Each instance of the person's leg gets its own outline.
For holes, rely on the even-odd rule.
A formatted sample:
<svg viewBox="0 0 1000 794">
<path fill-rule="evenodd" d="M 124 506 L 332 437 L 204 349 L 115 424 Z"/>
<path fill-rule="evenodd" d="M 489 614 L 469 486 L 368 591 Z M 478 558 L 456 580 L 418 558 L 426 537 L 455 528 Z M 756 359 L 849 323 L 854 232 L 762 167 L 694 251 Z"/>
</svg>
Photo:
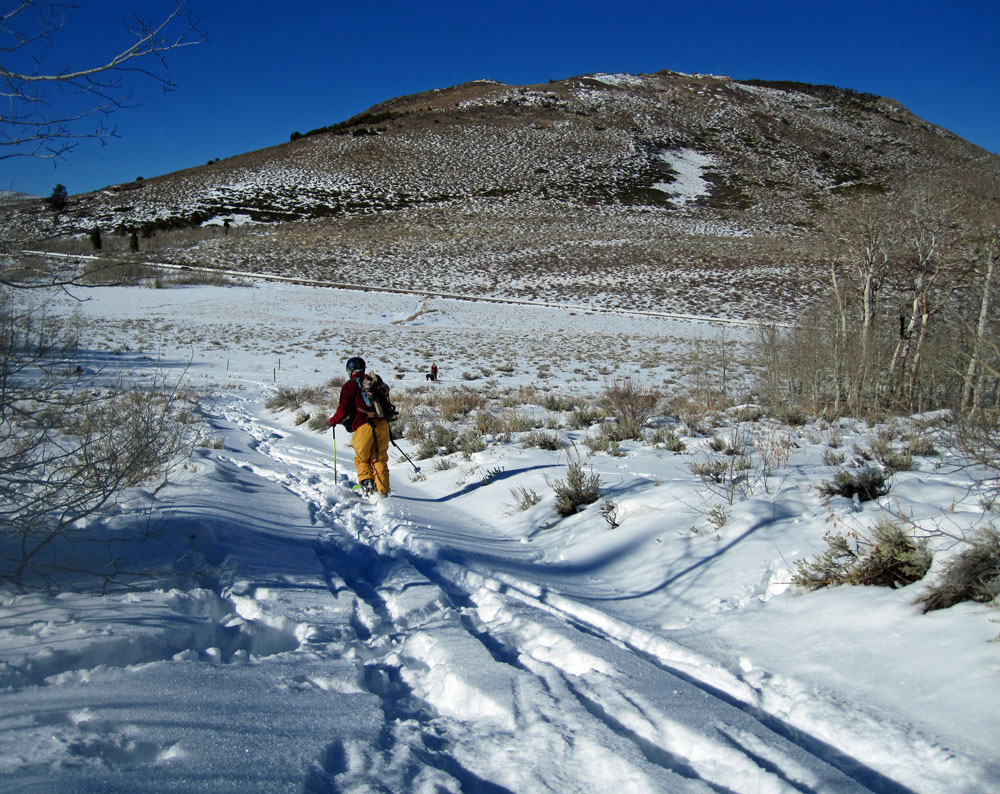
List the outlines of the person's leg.
<svg viewBox="0 0 1000 794">
<path fill-rule="evenodd" d="M 370 424 L 364 424 L 354 432 L 352 438 L 352 444 L 355 454 L 355 464 L 358 482 L 362 483 L 366 480 L 374 480 L 376 476 L 372 464 L 376 451 L 376 440 L 374 431 Z"/>
<path fill-rule="evenodd" d="M 388 462 L 388 449 L 390 441 L 390 430 L 388 422 L 384 420 L 377 420 L 375 425 L 374 440 L 375 452 L 372 465 L 376 485 L 380 493 L 388 495 L 390 491 L 389 469 Z"/>
</svg>

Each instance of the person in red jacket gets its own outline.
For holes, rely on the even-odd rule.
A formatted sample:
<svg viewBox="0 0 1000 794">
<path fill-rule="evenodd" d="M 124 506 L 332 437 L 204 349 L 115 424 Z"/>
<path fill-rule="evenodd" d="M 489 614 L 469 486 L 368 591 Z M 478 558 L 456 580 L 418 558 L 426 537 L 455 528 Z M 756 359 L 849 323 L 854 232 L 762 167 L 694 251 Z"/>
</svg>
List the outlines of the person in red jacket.
<svg viewBox="0 0 1000 794">
<path fill-rule="evenodd" d="M 332 427 L 343 423 L 352 433 L 352 443 L 355 453 L 355 463 L 359 484 L 366 495 L 377 491 L 387 497 L 390 492 L 388 458 L 388 448 L 390 440 L 389 424 L 385 419 L 377 417 L 373 408 L 367 401 L 360 384 L 366 370 L 364 359 L 354 356 L 347 361 L 347 370 L 350 377 L 342 386 L 337 410 L 327 423 Z"/>
</svg>

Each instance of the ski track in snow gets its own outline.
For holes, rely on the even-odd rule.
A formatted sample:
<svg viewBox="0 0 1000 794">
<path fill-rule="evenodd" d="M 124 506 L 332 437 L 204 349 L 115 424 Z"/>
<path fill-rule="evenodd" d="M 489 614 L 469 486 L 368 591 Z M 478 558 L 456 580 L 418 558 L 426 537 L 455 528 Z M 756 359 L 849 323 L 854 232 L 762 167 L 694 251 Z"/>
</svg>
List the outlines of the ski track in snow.
<svg viewBox="0 0 1000 794">
<path fill-rule="evenodd" d="M 306 502 L 321 532 L 312 545 L 323 570 L 333 612 L 348 610 L 353 637 L 335 639 L 354 644 L 361 688 L 379 698 L 386 726 L 380 750 L 341 738 L 332 741 L 307 780 L 306 791 L 415 790 L 436 785 L 442 791 L 537 792 L 890 792 L 946 790 L 925 776 L 941 773 L 940 751 L 887 724 L 859 732 L 867 746 L 853 747 L 854 712 L 839 725 L 825 718 L 845 711 L 815 704 L 816 693 L 795 693 L 794 683 L 769 680 L 760 674 L 741 676 L 676 644 L 581 603 L 504 572 L 486 570 L 420 537 L 421 507 L 398 485 L 393 499 L 372 504 L 359 499 L 349 488 L 345 474 L 331 487 L 332 470 L 311 451 L 286 441 L 280 428 L 266 426 L 246 407 L 234 402 L 225 408 L 224 418 L 250 435 L 256 462 L 220 458 L 280 484 Z M 303 646 L 319 654 L 330 639 L 316 623 L 296 632 L 306 637 Z M 538 757 L 541 746 L 554 763 L 541 770 L 517 763 L 519 756 Z M 899 760 L 892 777 L 860 759 Z M 810 712 L 801 708 L 796 694 L 815 703 Z M 872 735 L 884 736 L 884 747 L 871 747 Z M 956 792 L 959 778 L 939 783 Z M 323 679 L 309 685 L 335 686 Z M 440 526 L 440 507 L 432 518 Z"/>
</svg>

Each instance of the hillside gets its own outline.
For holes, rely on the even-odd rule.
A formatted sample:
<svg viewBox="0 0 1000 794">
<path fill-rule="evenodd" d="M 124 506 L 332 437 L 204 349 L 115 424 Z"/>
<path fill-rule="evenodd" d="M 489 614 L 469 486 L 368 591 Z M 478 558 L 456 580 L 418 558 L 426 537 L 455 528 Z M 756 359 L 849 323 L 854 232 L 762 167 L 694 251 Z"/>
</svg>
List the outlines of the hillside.
<svg viewBox="0 0 1000 794">
<path fill-rule="evenodd" d="M 979 206 L 996 199 L 1000 159 L 913 115 L 890 99 L 829 87 L 664 72 L 647 75 L 591 75 L 530 87 L 480 81 L 386 101 L 345 122 L 299 134 L 284 144 L 175 173 L 75 196 L 54 229 L 57 237 L 86 235 L 96 226 L 108 233 L 142 234 L 141 249 L 186 264 L 277 273 L 310 279 L 432 290 L 447 282 L 458 292 L 638 308 L 754 317 L 780 310 L 790 317 L 816 291 L 827 252 L 823 230 L 841 224 L 863 201 L 887 197 L 903 204 L 928 184 L 941 203 L 960 196 Z M 39 203 L 5 216 L 6 239 L 51 238 L 52 215 Z M 691 284 L 711 286 L 713 300 Z"/>
</svg>

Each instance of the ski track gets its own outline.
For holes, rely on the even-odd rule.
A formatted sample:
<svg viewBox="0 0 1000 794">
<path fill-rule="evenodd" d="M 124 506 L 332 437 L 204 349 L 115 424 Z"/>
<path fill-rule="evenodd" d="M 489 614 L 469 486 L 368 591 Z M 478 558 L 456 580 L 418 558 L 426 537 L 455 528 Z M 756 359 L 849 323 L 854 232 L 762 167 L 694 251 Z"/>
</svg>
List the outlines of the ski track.
<svg viewBox="0 0 1000 794">
<path fill-rule="evenodd" d="M 378 697 L 386 720 L 381 749 L 333 740 L 306 780 L 307 792 L 390 789 L 492 792 L 797 792 L 801 794 L 876 791 L 891 794 L 935 790 L 911 785 L 921 780 L 920 758 L 943 752 L 892 726 L 881 726 L 886 747 L 852 747 L 852 724 L 823 724 L 824 709 L 815 718 L 795 716 L 794 684 L 755 675 L 756 686 L 699 654 L 568 598 L 502 572 L 483 572 L 418 537 L 410 507 L 398 499 L 369 504 L 351 491 L 344 474 L 331 486 L 332 467 L 316 460 L 316 451 L 290 443 L 280 428 L 267 426 L 246 407 L 234 402 L 224 410 L 224 419 L 248 433 L 256 461 L 219 458 L 280 484 L 307 502 L 322 534 L 312 543 L 337 609 L 349 611 L 353 640 L 362 689 Z M 907 744 L 909 776 L 903 784 L 862 762 L 860 758 L 894 758 Z M 531 745 L 533 757 L 541 746 L 554 762 L 547 771 L 518 765 L 519 747 Z M 305 645 L 318 650 L 330 638 L 312 626 Z"/>
</svg>

